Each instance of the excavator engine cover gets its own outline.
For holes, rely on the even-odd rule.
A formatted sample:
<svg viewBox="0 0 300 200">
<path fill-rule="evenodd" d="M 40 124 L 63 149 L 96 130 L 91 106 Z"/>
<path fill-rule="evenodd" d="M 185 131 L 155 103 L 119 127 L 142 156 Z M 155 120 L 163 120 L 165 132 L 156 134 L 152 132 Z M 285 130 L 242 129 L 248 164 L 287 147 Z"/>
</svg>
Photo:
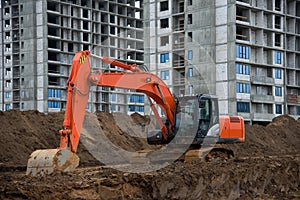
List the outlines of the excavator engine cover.
<svg viewBox="0 0 300 200">
<path fill-rule="evenodd" d="M 73 171 L 79 164 L 79 157 L 68 149 L 47 149 L 43 150 L 37 150 L 32 153 L 28 161 L 26 174 L 29 175 L 34 175 L 32 176 L 39 175 L 50 174 L 54 172 L 55 171 L 65 171 L 63 172 Z"/>
</svg>

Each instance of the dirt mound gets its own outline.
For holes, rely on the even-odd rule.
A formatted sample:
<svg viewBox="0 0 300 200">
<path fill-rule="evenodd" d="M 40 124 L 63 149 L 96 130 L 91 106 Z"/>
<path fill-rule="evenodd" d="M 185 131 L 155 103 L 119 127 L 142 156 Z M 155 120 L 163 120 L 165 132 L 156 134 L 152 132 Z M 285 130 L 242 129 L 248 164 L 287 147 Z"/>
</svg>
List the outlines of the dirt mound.
<svg viewBox="0 0 300 200">
<path fill-rule="evenodd" d="M 287 115 L 283 115 L 273 119 L 271 123 L 266 126 L 255 124 L 251 126 L 247 125 L 245 127 L 246 136 L 245 143 L 239 144 L 223 144 L 222 146 L 225 148 L 231 149 L 235 152 L 235 156 L 242 156 L 240 157 L 249 156 L 262 156 L 291 154 L 295 154 L 300 153 L 300 144 L 299 146 L 300 138 L 300 121 L 293 118 Z"/>
<path fill-rule="evenodd" d="M 206 162 L 196 161 L 188 163 L 177 162 L 157 171 L 146 173 L 125 173 L 105 167 L 85 167 L 89 165 L 101 165 L 86 149 L 80 142 L 78 149 L 78 153 L 82 167 L 71 173 L 57 173 L 44 177 L 33 177 L 25 176 L 24 172 L 20 173 L 8 172 L 6 168 L 0 172 L 0 199 L 7 199 L 88 199 L 230 199 L 300 199 L 300 121 L 284 115 L 276 118 L 267 126 L 255 125 L 246 127 L 246 143 L 234 144 L 222 144 L 224 148 L 232 149 L 235 153 L 236 159 L 219 162 Z M 28 157 L 36 149 L 56 148 L 59 144 L 58 130 L 62 128 L 64 113 L 43 114 L 36 111 L 9 111 L 0 113 L 0 133 L 1 137 L 0 144 L 0 166 L 26 166 Z M 102 112 L 95 112 L 96 116 L 103 131 L 112 142 L 128 151 L 137 151 L 150 148 L 145 139 L 145 131 L 152 126 L 150 118 L 135 114 L 129 116 L 122 114 L 110 114 Z"/>
</svg>

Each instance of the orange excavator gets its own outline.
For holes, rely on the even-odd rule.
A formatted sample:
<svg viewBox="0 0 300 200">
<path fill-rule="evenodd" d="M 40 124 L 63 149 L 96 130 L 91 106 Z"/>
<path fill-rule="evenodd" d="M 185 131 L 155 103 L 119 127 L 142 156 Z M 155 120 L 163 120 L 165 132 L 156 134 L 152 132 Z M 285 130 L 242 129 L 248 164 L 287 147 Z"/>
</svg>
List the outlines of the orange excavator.
<svg viewBox="0 0 300 200">
<path fill-rule="evenodd" d="M 100 57 L 93 55 L 87 50 L 76 53 L 72 62 L 72 70 L 67 82 L 67 99 L 63 129 L 59 131 L 60 137 L 60 146 L 56 149 L 35 150 L 30 156 L 27 167 L 27 174 L 35 175 L 38 174 L 49 174 L 55 171 L 73 171 L 79 164 L 79 159 L 76 153 L 79 141 L 85 113 L 88 100 L 88 96 L 91 86 L 98 86 L 127 89 L 131 89 L 144 94 L 149 98 L 150 106 L 156 119 L 159 129 L 148 133 L 147 140 L 149 144 L 167 144 L 174 140 L 184 140 L 187 136 L 192 137 L 191 144 L 201 144 L 208 137 L 214 138 L 219 142 L 243 142 L 245 138 L 244 131 L 244 123 L 243 118 L 236 116 L 219 116 L 218 105 L 218 99 L 214 95 L 202 94 L 177 98 L 173 96 L 166 84 L 157 76 L 134 64 L 130 65 L 105 57 Z M 98 57 L 105 63 L 125 69 L 121 72 L 101 72 L 92 70 L 90 64 L 90 56 Z M 185 136 L 185 129 L 182 129 L 183 125 L 192 127 L 187 129 L 189 133 Z M 163 117 L 159 115 L 160 111 L 164 113 Z M 182 132 L 177 139 L 178 132 Z M 158 110 L 156 105 L 158 105 L 160 110 Z"/>
</svg>

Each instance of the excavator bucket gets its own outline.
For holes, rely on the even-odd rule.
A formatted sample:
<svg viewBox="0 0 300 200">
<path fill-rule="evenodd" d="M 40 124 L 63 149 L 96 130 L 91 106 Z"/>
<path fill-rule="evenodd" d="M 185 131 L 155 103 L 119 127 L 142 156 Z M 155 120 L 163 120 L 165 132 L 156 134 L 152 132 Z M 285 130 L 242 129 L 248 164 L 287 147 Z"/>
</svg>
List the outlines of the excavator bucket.
<svg viewBox="0 0 300 200">
<path fill-rule="evenodd" d="M 79 157 L 74 153 L 68 149 L 47 149 L 43 150 L 37 150 L 32 153 L 28 161 L 26 174 L 34 176 L 37 175 L 51 174 L 55 171 L 65 171 L 63 172 L 73 171 L 79 164 Z"/>
</svg>

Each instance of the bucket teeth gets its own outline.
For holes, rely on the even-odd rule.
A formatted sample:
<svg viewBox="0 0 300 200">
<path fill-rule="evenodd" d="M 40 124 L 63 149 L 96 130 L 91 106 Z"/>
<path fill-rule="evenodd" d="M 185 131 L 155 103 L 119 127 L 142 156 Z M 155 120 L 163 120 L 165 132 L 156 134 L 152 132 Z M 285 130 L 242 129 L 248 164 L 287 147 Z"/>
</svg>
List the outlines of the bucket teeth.
<svg viewBox="0 0 300 200">
<path fill-rule="evenodd" d="M 37 175 L 51 174 L 55 171 L 61 171 L 66 172 L 73 171 L 79 164 L 79 157 L 68 149 L 46 149 L 44 150 L 37 150 L 32 153 L 28 161 L 26 174 L 34 176 Z"/>
</svg>

